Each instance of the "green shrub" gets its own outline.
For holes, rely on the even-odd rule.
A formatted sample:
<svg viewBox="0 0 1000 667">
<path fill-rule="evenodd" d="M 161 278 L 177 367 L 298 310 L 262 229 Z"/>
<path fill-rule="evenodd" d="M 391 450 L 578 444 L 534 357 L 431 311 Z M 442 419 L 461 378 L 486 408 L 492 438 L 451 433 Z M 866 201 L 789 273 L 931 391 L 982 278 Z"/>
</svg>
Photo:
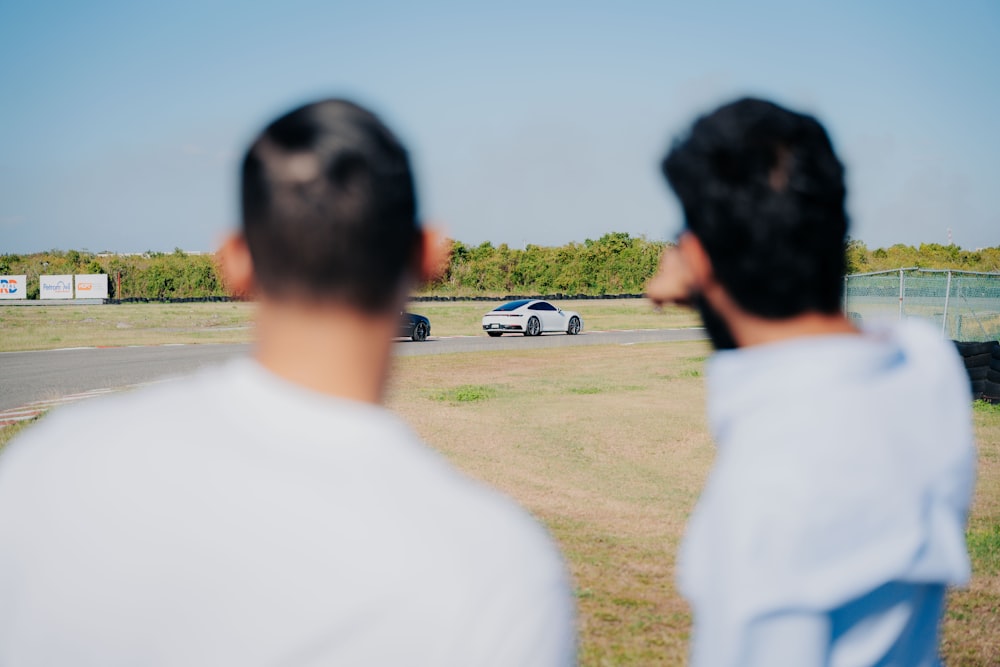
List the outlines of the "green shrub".
<svg viewBox="0 0 1000 667">
<path fill-rule="evenodd" d="M 984 574 L 994 575 L 1000 573 L 1000 525 L 994 525 L 988 528 L 968 531 L 967 536 L 967 543 L 974 570 Z"/>
<path fill-rule="evenodd" d="M 435 400 L 457 403 L 481 401 L 497 396 L 497 391 L 494 387 L 483 385 L 463 385 L 458 387 L 452 388 L 438 392 L 433 396 Z"/>
</svg>

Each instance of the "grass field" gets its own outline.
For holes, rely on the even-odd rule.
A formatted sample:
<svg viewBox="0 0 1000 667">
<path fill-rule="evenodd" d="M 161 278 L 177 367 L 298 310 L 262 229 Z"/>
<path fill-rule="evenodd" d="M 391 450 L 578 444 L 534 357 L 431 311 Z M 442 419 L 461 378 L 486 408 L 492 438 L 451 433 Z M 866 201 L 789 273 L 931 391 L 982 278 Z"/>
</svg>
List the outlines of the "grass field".
<svg viewBox="0 0 1000 667">
<path fill-rule="evenodd" d="M 0 306 L 0 352 L 87 346 L 100 346 L 250 342 L 253 334 L 253 303 L 227 303 L 153 304 L 31 306 Z"/>
<path fill-rule="evenodd" d="M 575 580 L 580 616 L 582 665 L 680 664 L 684 658 L 689 622 L 688 610 L 673 587 L 673 558 L 686 517 L 697 497 L 713 454 L 704 426 L 702 368 L 707 349 L 704 343 L 667 344 L 516 352 L 397 359 L 398 372 L 390 403 L 428 440 L 468 472 L 516 498 L 546 523 L 561 546 Z"/>
<path fill-rule="evenodd" d="M 399 358 L 391 403 L 423 436 L 469 473 L 509 493 L 544 521 L 560 544 L 576 582 L 583 665 L 683 665 L 690 624 L 689 611 L 674 587 L 674 556 L 685 524 L 707 474 L 714 453 L 705 426 L 702 366 L 709 349 L 703 342 Z M 942 646 L 947 665 L 1000 665 L 1000 407 L 978 405 L 974 414 L 979 453 L 978 483 L 968 537 L 975 567 L 970 588 L 951 593 Z"/>
<path fill-rule="evenodd" d="M 709 349 L 703 341 L 422 356 L 397 358 L 389 403 L 430 443 L 468 473 L 510 494 L 544 522 L 560 545 L 576 583 L 582 665 L 683 665 L 690 624 L 690 613 L 674 587 L 674 558 L 684 525 L 702 487 L 714 454 L 705 423 L 702 369 Z M 976 497 L 968 533 L 975 571 L 970 588 L 950 594 L 942 648 L 948 665 L 1000 665 L 1000 407 L 980 405 L 974 410 L 979 460 Z M 597 322 L 621 322 L 596 328 L 637 328 L 628 309 L 646 309 L 634 319 L 661 317 L 667 326 L 680 326 L 681 314 L 653 315 L 645 304 L 610 301 L 588 306 L 576 301 L 562 304 Z M 248 304 L 215 304 L 217 318 L 211 310 L 145 311 L 151 329 L 170 329 L 185 321 L 238 326 L 225 316 L 232 305 L 248 319 Z M 487 304 L 419 304 L 413 309 L 432 317 L 436 334 L 476 325 Z M 0 430 L 0 447 L 14 434 L 14 427 Z"/>
<path fill-rule="evenodd" d="M 253 335 L 254 303 L 223 303 L 21 306 L 0 306 L 0 352 L 88 346 L 107 346 L 182 343 L 228 343 L 249 342 Z M 596 300 L 553 302 L 563 308 L 580 312 L 586 329 L 625 329 L 699 326 L 697 317 L 687 309 L 667 308 L 658 313 L 643 299 Z M 430 317 L 434 336 L 483 335 L 480 324 L 482 315 L 501 301 L 491 302 L 418 302 L 408 305 L 409 310 Z"/>
</svg>

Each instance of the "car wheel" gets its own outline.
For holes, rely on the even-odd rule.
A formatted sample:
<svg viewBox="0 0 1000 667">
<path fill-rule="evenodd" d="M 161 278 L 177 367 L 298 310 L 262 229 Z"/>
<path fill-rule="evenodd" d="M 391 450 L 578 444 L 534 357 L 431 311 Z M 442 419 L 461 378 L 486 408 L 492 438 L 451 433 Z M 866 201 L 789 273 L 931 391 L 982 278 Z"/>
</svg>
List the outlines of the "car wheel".
<svg viewBox="0 0 1000 667">
<path fill-rule="evenodd" d="M 423 322 L 418 322 L 414 327 L 412 335 L 412 340 L 419 342 L 425 341 L 428 335 L 428 329 L 427 325 Z"/>
<path fill-rule="evenodd" d="M 540 335 L 541 331 L 539 320 L 535 317 L 531 317 L 528 321 L 526 327 L 524 335 L 527 336 L 536 336 Z"/>
<path fill-rule="evenodd" d="M 488 336 L 493 337 L 500 337 L 502 334 L 502 332 L 496 331 L 487 331 Z"/>
<path fill-rule="evenodd" d="M 575 335 L 579 333 L 581 329 L 580 319 L 576 317 L 572 317 L 569 322 L 569 325 L 567 330 L 567 334 L 571 335 Z"/>
</svg>

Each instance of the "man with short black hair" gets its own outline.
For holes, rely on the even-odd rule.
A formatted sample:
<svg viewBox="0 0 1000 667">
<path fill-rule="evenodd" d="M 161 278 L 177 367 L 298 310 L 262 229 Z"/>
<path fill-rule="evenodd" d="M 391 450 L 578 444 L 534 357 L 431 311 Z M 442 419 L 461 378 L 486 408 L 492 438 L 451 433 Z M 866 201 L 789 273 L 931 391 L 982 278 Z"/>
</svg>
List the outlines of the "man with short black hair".
<svg viewBox="0 0 1000 667">
<path fill-rule="evenodd" d="M 183 379 L 57 411 L 14 441 L 0 457 L 0 665 L 540 665 L 572 665 L 575 660 L 573 597 L 563 563 L 544 529 L 511 501 L 460 474 L 381 405 L 401 308 L 412 285 L 433 275 L 445 258 L 433 234 L 421 228 L 406 150 L 372 113 L 344 100 L 325 100 L 296 109 L 267 126 L 245 156 L 242 175 L 243 232 L 227 240 L 222 257 L 231 287 L 259 297 L 255 354 Z"/>
<path fill-rule="evenodd" d="M 973 485 L 974 459 L 968 384 L 953 347 L 928 325 L 915 320 L 857 330 L 840 311 L 847 226 L 843 169 L 822 126 L 813 118 L 759 99 L 740 99 L 697 120 L 689 134 L 676 143 L 663 162 L 663 172 L 683 206 L 685 226 L 676 246 L 667 250 L 647 293 L 655 303 L 690 303 L 699 309 L 717 352 L 707 364 L 708 414 L 719 453 L 689 525 L 678 561 L 680 586 L 695 613 L 691 656 L 694 666 L 937 665 L 937 638 L 947 585 L 964 583 L 970 575 L 963 532 Z"/>
</svg>

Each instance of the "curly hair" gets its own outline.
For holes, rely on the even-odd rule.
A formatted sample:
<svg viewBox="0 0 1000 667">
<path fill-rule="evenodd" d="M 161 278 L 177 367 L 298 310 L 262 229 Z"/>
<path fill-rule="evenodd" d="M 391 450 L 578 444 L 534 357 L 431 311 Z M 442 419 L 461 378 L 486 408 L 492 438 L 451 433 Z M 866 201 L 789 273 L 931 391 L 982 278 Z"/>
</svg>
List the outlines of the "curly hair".
<svg viewBox="0 0 1000 667">
<path fill-rule="evenodd" d="M 663 173 L 682 204 L 686 228 L 698 238 L 709 256 L 717 279 L 741 308 L 762 317 L 780 319 L 808 312 L 835 313 L 840 307 L 845 266 L 845 243 L 848 226 L 843 168 L 822 125 L 813 117 L 790 111 L 768 101 L 746 98 L 723 106 L 697 120 L 688 135 L 676 141 L 661 164 Z"/>
</svg>

